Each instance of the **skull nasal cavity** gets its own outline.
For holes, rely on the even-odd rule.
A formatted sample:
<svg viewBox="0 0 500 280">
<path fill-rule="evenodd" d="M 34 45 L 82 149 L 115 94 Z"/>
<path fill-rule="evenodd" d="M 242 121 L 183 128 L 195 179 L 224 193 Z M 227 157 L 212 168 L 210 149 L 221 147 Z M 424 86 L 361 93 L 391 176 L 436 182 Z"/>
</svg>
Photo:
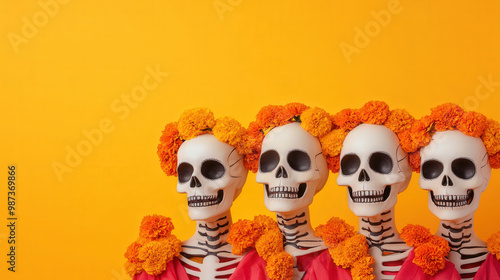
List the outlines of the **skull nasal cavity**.
<svg viewBox="0 0 500 280">
<path fill-rule="evenodd" d="M 190 187 L 193 188 L 197 187 L 201 187 L 202 185 L 198 178 L 195 176 L 193 176 L 190 183 Z"/>
<path fill-rule="evenodd" d="M 443 178 L 442 182 L 442 186 L 453 186 L 453 183 L 450 177 L 446 175 Z"/>
<path fill-rule="evenodd" d="M 280 166 L 277 171 L 276 174 L 276 178 L 288 178 L 288 175 L 284 167 L 282 166 Z"/>
<path fill-rule="evenodd" d="M 365 169 L 362 169 L 359 175 L 358 180 L 359 181 L 361 182 L 366 181 L 370 181 L 370 178 L 368 174 Z"/>
</svg>

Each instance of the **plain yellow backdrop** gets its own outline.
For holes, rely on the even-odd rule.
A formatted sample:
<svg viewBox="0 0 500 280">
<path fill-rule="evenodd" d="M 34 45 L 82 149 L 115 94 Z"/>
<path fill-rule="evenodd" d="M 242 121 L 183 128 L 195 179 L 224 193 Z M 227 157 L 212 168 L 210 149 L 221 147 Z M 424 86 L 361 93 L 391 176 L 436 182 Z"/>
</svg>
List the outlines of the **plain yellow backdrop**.
<svg viewBox="0 0 500 280">
<path fill-rule="evenodd" d="M 0 199 L 0 279 L 91 279 L 116 280 L 129 279 L 122 270 L 125 248 L 137 237 L 140 220 L 144 215 L 156 213 L 172 217 L 178 238 L 187 239 L 194 231 L 194 223 L 188 219 L 185 196 L 176 193 L 176 179 L 162 174 L 156 153 L 156 147 L 164 124 L 177 119 L 184 109 L 203 106 L 212 109 L 217 116 L 231 115 L 247 125 L 263 105 L 299 102 L 322 107 L 332 113 L 348 107 L 359 107 L 370 99 L 384 100 L 393 108 L 406 108 L 417 117 L 429 113 L 429 108 L 445 102 L 455 102 L 500 121 L 500 1 L 494 1 L 362 1 L 255 1 L 235 0 L 173 1 L 169 0 L 129 1 L 26 0 L 0 2 L 0 60 L 1 122 L 0 169 L 4 169 Z M 399 229 L 408 223 L 418 223 L 436 230 L 439 222 L 427 209 L 427 194 L 418 188 L 418 174 L 414 174 L 410 187 L 399 196 L 396 215 Z M 336 185 L 336 176 L 332 175 L 324 189 L 316 196 L 311 208 L 314 227 L 335 214 L 357 226 L 357 218 L 348 210 L 346 189 Z M 482 197 L 475 224 L 478 235 L 484 239 L 500 229 L 500 172 L 494 170 L 489 187 Z M 10 163 L 17 166 L 17 261 L 15 273 L 7 271 L 7 167 Z M 270 214 L 263 205 L 263 191 L 252 174 L 233 208 L 233 219 L 250 218 L 257 214 Z M 93 135 L 93 143 L 87 142 L 87 134 Z M 70 151 L 80 151 L 80 159 Z"/>
</svg>

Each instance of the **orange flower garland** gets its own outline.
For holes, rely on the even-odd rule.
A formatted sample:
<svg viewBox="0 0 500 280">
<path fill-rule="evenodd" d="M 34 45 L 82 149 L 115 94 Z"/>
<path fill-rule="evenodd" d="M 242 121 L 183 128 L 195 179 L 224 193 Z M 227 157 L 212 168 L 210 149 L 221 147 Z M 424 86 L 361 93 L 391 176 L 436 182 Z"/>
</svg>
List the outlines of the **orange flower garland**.
<svg viewBox="0 0 500 280">
<path fill-rule="evenodd" d="M 495 256 L 497 260 L 500 260 L 500 232 L 498 232 L 494 234 L 487 240 L 487 247 L 491 254 Z"/>
<path fill-rule="evenodd" d="M 294 261 L 292 256 L 284 251 L 283 244 L 283 237 L 276 222 L 272 218 L 262 215 L 254 216 L 254 220 L 240 220 L 232 225 L 227 240 L 233 247 L 232 252 L 236 255 L 241 255 L 255 247 L 259 256 L 263 258 L 267 263 L 266 270 L 268 277 L 272 280 L 288 280 L 293 278 L 293 269 Z"/>
<path fill-rule="evenodd" d="M 245 164 L 246 168 L 254 173 L 258 171 L 258 162 L 261 151 L 263 138 L 271 129 L 291 123 L 296 122 L 300 122 L 302 127 L 314 136 L 320 139 L 337 127 L 333 124 L 331 115 L 321 108 L 314 107 L 309 107 L 301 103 L 290 103 L 283 106 L 279 105 L 269 105 L 261 108 L 256 117 L 256 121 L 251 122 L 247 130 L 247 144 L 245 147 Z M 330 156 L 324 149 L 324 153 L 328 161 Z"/>
<path fill-rule="evenodd" d="M 161 163 L 162 170 L 169 176 L 177 176 L 177 153 L 181 145 L 184 141 L 192 139 L 200 135 L 207 134 L 212 134 L 220 141 L 235 147 L 240 156 L 249 152 L 246 149 L 246 139 L 247 135 L 246 130 L 237 120 L 227 117 L 216 119 L 211 111 L 205 108 L 196 108 L 185 111 L 181 116 L 177 122 L 168 123 L 165 127 L 160 138 L 160 142 L 157 148 L 157 153 Z"/>
<path fill-rule="evenodd" d="M 125 256 L 127 260 L 125 264 L 125 268 L 127 272 L 131 277 L 144 271 L 151 275 L 158 275 L 165 271 L 168 263 L 175 257 L 179 255 L 181 250 L 181 241 L 171 234 L 174 227 L 170 218 L 159 215 L 145 216 L 141 222 L 139 238 L 128 247 Z"/>
<path fill-rule="evenodd" d="M 454 130 L 458 130 L 468 136 L 481 138 L 485 146 L 489 156 L 489 161 L 492 168 L 500 168 L 500 124 L 494 120 L 488 119 L 482 114 L 475 112 L 466 112 L 460 106 L 450 103 L 446 103 L 431 109 L 431 114 L 420 119 L 414 122 L 410 132 L 402 144 L 404 149 L 416 155 L 410 162 L 414 170 L 419 172 L 420 166 L 420 149 L 430 143 L 433 134 L 438 131 Z"/>
<path fill-rule="evenodd" d="M 334 263 L 339 266 L 351 270 L 351 275 L 354 280 L 374 280 L 373 269 L 371 265 L 375 263 L 374 258 L 368 254 L 368 245 L 365 236 L 354 231 L 354 228 L 341 219 L 333 216 L 327 223 L 328 224 L 318 226 L 315 231 L 315 235 L 321 237 L 329 248 L 330 254 Z"/>
<path fill-rule="evenodd" d="M 414 247 L 415 257 L 412 262 L 421 268 L 422 268 L 423 272 L 429 275 L 434 275 L 445 267 L 446 257 L 450 250 L 449 244 L 444 238 L 432 235 L 429 230 L 429 229 L 422 226 L 410 224 L 404 227 L 401 232 L 401 237 L 409 247 Z"/>
<path fill-rule="evenodd" d="M 384 102 L 380 101 L 369 101 L 364 106 L 359 109 L 345 109 L 334 115 L 332 118 L 335 129 L 323 136 L 320 140 L 329 158 L 327 158 L 329 170 L 337 174 L 340 170 L 340 155 L 343 143 L 348 133 L 361 124 L 368 124 L 383 125 L 392 130 L 398 137 L 403 149 L 410 154 L 412 146 L 408 145 L 410 141 L 410 130 L 415 120 L 407 111 L 402 109 L 390 110 L 388 105 Z"/>
</svg>

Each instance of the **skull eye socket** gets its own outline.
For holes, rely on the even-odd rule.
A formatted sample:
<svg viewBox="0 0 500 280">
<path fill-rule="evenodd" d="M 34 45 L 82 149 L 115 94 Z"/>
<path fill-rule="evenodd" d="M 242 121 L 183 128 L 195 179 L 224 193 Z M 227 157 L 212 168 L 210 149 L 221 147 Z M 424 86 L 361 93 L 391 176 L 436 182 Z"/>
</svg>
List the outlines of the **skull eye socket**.
<svg viewBox="0 0 500 280">
<path fill-rule="evenodd" d="M 259 162 L 259 167 L 261 171 L 261 172 L 265 172 L 265 173 L 273 171 L 278 165 L 280 160 L 280 156 L 277 152 L 273 150 L 271 150 L 264 152 L 261 156 Z"/>
<path fill-rule="evenodd" d="M 177 170 L 178 176 L 178 181 L 181 183 L 185 183 L 189 181 L 192 175 L 194 170 L 192 165 L 188 163 L 182 163 L 178 166 Z"/>
<path fill-rule="evenodd" d="M 354 174 L 359 168 L 360 164 L 360 159 L 357 155 L 353 154 L 346 154 L 342 159 L 340 165 L 341 163 L 341 170 L 342 174 L 347 176 L 350 175 Z"/>
<path fill-rule="evenodd" d="M 421 171 L 422 176 L 426 179 L 434 179 L 441 175 L 444 169 L 444 167 L 442 163 L 436 160 L 429 160 L 422 164 Z"/>
<path fill-rule="evenodd" d="M 202 163 L 201 168 L 201 174 L 208 179 L 209 179 L 213 180 L 221 178 L 224 174 L 225 173 L 225 169 L 223 165 L 219 162 L 215 160 L 207 160 Z"/>
<path fill-rule="evenodd" d="M 310 169 L 311 167 L 311 160 L 308 154 L 305 152 L 298 150 L 294 150 L 289 153 L 287 157 L 288 165 L 289 163 L 290 167 L 296 171 L 306 171 Z"/>
<path fill-rule="evenodd" d="M 393 162 L 390 156 L 384 153 L 379 152 L 375 152 L 377 153 L 372 154 L 369 161 L 369 165 L 371 169 L 378 173 L 384 174 L 388 174 L 392 171 L 393 167 Z"/>
<path fill-rule="evenodd" d="M 451 166 L 452 168 L 452 172 L 458 177 L 462 179 L 468 179 L 473 178 L 476 172 L 475 164 L 470 160 L 465 158 L 458 158 L 453 161 Z"/>
</svg>

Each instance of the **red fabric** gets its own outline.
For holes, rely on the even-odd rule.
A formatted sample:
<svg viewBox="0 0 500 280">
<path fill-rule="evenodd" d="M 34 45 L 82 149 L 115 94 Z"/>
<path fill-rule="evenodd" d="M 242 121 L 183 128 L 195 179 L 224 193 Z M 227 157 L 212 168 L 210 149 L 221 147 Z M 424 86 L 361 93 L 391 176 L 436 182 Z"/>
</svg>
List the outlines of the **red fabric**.
<svg viewBox="0 0 500 280">
<path fill-rule="evenodd" d="M 165 271 L 159 275 L 155 276 L 147 274 L 145 271 L 133 277 L 133 280 L 190 280 L 190 279 L 181 263 L 178 258 L 174 258 L 173 261 L 169 262 Z"/>
<path fill-rule="evenodd" d="M 266 273 L 266 262 L 257 254 L 256 250 L 252 250 L 243 257 L 235 271 L 229 279 L 230 280 L 263 280 L 261 279 L 269 280 Z"/>
<path fill-rule="evenodd" d="M 349 270 L 338 267 L 334 264 L 328 251 L 329 250 L 324 250 L 297 257 L 297 267 L 299 271 L 306 271 L 303 280 L 308 280 L 323 279 L 327 280 L 334 279 L 352 279 Z M 259 256 L 255 250 L 253 250 L 245 255 L 235 271 L 229 279 L 230 280 L 269 280 L 266 273 L 266 262 Z"/>
<path fill-rule="evenodd" d="M 500 261 L 496 259 L 496 257 L 490 253 L 487 257 L 485 261 L 481 266 L 477 272 L 474 278 L 474 280 L 478 279 L 479 280 L 487 280 L 500 279 Z"/>
<path fill-rule="evenodd" d="M 421 268 L 412 262 L 415 256 L 414 249 L 409 254 L 400 270 L 396 276 L 394 280 L 404 280 L 408 279 L 419 280 L 459 280 L 461 279 L 459 274 L 455 268 L 454 264 L 448 261 L 446 261 L 445 267 L 436 274 L 432 276 L 425 274 Z"/>
<path fill-rule="evenodd" d="M 309 268 L 303 278 L 303 280 L 314 280 L 318 279 L 325 280 L 348 279 L 352 279 L 351 272 L 347 269 L 342 268 L 334 264 L 330 254 L 328 250 L 324 250 L 318 257 L 311 261 Z"/>
</svg>

